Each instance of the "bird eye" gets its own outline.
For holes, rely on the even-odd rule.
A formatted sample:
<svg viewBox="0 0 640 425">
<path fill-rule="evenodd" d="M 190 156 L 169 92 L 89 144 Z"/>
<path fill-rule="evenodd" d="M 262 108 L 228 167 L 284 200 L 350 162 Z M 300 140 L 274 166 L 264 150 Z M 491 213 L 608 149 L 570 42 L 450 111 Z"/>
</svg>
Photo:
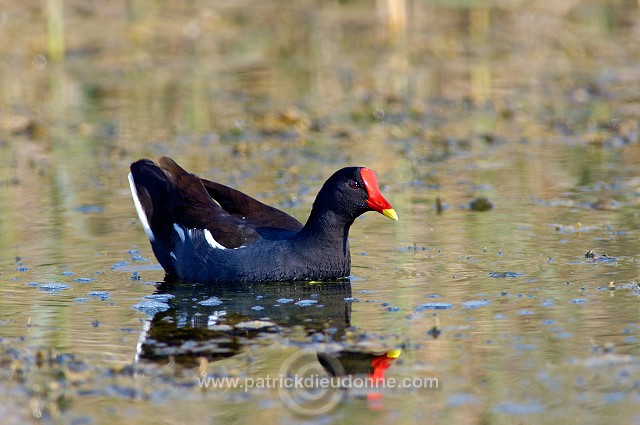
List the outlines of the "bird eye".
<svg viewBox="0 0 640 425">
<path fill-rule="evenodd" d="M 353 180 L 352 179 L 349 183 L 349 187 L 353 189 L 356 189 L 361 187 L 361 186 L 357 181 Z"/>
</svg>

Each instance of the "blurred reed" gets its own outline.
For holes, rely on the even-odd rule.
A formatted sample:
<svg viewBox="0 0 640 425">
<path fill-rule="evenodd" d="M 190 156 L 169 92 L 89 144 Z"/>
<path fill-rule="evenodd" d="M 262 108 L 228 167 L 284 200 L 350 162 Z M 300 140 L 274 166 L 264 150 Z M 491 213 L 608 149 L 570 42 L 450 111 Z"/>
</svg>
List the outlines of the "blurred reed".
<svg viewBox="0 0 640 425">
<path fill-rule="evenodd" d="M 49 61 L 61 61 L 64 57 L 65 51 L 64 28 L 64 15 L 63 0 L 47 0 L 47 49 Z"/>
</svg>

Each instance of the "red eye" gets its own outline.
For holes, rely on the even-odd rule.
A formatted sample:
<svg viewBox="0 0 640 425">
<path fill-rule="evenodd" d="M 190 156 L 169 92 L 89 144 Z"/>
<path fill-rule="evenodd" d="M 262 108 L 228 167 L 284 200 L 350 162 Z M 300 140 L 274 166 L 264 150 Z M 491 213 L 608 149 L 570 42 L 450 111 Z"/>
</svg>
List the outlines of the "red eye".
<svg viewBox="0 0 640 425">
<path fill-rule="evenodd" d="M 353 180 L 352 179 L 349 183 L 349 187 L 353 189 L 356 189 L 361 187 L 361 186 L 357 181 Z"/>
</svg>

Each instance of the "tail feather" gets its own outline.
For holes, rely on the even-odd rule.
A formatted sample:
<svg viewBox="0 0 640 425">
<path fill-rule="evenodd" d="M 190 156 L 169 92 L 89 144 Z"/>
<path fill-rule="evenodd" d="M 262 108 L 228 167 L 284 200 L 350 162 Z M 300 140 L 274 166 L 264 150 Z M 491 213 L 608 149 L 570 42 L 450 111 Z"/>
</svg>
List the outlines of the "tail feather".
<svg viewBox="0 0 640 425">
<path fill-rule="evenodd" d="M 151 243 L 155 256 L 168 274 L 176 271 L 170 253 L 171 218 L 175 215 L 172 209 L 170 199 L 170 183 L 166 174 L 152 160 L 142 159 L 131 164 L 129 178 L 130 187 L 136 210 L 141 224 Z"/>
</svg>

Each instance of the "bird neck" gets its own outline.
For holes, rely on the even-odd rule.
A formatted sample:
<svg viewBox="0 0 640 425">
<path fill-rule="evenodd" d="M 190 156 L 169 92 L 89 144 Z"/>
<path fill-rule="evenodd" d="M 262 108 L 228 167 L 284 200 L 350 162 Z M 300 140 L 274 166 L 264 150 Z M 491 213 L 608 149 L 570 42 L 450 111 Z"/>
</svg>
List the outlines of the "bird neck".
<svg viewBox="0 0 640 425">
<path fill-rule="evenodd" d="M 354 220 L 345 217 L 330 210 L 318 208 L 314 205 L 308 220 L 303 228 L 299 233 L 308 237 L 312 237 L 317 240 L 323 240 L 329 242 L 345 242 L 348 238 L 349 230 Z"/>
<path fill-rule="evenodd" d="M 332 271 L 325 278 L 347 277 L 350 273 L 351 263 L 350 249 L 348 237 L 351 224 L 354 220 L 347 220 L 342 216 L 332 211 L 314 208 L 305 226 L 299 231 L 297 240 L 298 250 L 313 256 L 313 261 L 322 263 L 323 268 Z"/>
</svg>

